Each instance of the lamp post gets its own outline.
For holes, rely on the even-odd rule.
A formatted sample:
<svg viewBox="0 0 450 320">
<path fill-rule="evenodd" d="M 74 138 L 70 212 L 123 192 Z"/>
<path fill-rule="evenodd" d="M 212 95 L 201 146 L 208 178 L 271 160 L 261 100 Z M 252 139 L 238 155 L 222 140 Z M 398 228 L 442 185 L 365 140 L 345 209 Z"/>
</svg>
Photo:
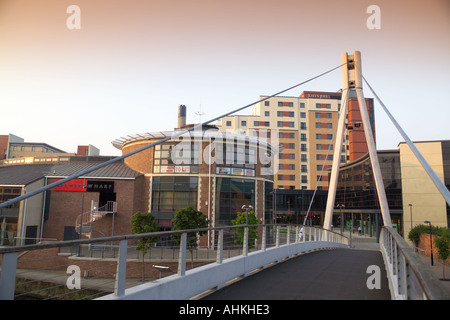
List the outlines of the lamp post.
<svg viewBox="0 0 450 320">
<path fill-rule="evenodd" d="M 413 205 L 412 204 L 408 204 L 408 205 L 410 208 L 411 223 L 411 230 L 413 228 L 413 224 L 412 211 L 412 207 Z"/>
<path fill-rule="evenodd" d="M 431 254 L 430 252 L 431 259 L 431 263 L 432 267 L 434 265 L 433 262 L 433 254 L 432 237 L 432 233 L 431 222 L 429 221 L 424 221 L 424 223 L 428 223 L 429 224 L 430 232 L 430 244 Z"/>
<path fill-rule="evenodd" d="M 299 214 L 301 218 L 301 216 L 303 208 L 303 198 L 302 196 L 298 196 L 297 199 L 300 200 L 301 200 L 301 204 L 299 212 L 297 214 L 296 224 L 298 225 L 299 223 Z M 302 193 L 303 195 L 303 190 Z"/>
<path fill-rule="evenodd" d="M 341 225 L 340 230 L 341 228 L 341 237 L 343 234 L 343 226 L 344 222 L 343 219 L 342 208 L 345 208 L 345 205 L 340 203 L 338 203 L 337 206 L 339 208 L 340 208 Z"/>
<path fill-rule="evenodd" d="M 242 208 L 244 210 L 246 210 L 246 224 L 248 227 L 248 215 L 249 209 L 253 209 L 254 208 L 250 205 L 243 205 Z"/>
</svg>

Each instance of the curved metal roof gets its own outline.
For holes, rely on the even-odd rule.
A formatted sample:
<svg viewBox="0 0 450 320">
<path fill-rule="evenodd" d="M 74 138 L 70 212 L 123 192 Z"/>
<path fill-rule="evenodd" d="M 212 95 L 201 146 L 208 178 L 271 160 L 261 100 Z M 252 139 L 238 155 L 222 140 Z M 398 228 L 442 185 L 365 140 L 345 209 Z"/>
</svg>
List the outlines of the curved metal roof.
<svg viewBox="0 0 450 320">
<path fill-rule="evenodd" d="M 258 144 L 265 146 L 275 151 L 276 147 L 266 141 L 268 140 L 257 137 L 226 132 L 222 132 L 216 129 L 211 129 L 209 130 L 193 130 L 185 133 L 179 136 L 174 137 L 175 142 L 181 137 L 204 138 L 215 138 L 222 137 L 225 141 L 230 140 L 247 141 L 251 143 Z M 173 136 L 178 131 L 176 130 L 174 131 L 169 131 L 149 132 L 137 134 L 129 135 L 115 139 L 112 143 L 115 148 L 122 150 L 125 145 L 136 141 L 147 140 L 162 139 Z"/>
</svg>

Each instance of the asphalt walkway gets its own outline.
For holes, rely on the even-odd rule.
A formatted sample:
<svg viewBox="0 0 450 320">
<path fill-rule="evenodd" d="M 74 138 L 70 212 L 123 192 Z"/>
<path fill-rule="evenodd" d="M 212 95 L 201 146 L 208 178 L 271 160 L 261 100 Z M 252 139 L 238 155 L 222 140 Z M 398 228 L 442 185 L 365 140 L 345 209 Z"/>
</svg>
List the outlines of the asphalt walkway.
<svg viewBox="0 0 450 320">
<path fill-rule="evenodd" d="M 329 299 L 338 300 L 387 300 L 391 298 L 389 290 L 387 277 L 382 256 L 380 251 L 363 249 L 338 249 L 334 250 L 326 250 L 310 253 L 290 259 L 252 275 L 219 290 L 203 298 L 203 300 L 325 300 Z M 380 274 L 380 289 L 369 289 L 366 282 L 375 283 L 369 279 L 374 273 L 368 271 L 368 266 L 378 266 Z"/>
</svg>

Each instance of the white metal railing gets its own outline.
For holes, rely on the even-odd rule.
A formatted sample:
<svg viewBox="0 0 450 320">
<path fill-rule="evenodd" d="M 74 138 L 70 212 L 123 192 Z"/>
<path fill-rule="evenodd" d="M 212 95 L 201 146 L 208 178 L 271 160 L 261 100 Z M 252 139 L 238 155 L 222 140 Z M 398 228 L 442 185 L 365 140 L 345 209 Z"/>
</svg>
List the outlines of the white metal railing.
<svg viewBox="0 0 450 320">
<path fill-rule="evenodd" d="M 244 225 L 192 230 L 160 232 L 37 244 L 25 246 L 0 248 L 0 255 L 2 271 L 0 277 L 0 299 L 13 299 L 18 297 L 15 293 L 16 279 L 25 279 L 26 283 L 43 282 L 59 283 L 59 287 L 66 287 L 69 276 L 63 271 L 75 265 L 80 268 L 83 281 L 83 289 L 94 289 L 101 292 L 102 299 L 142 299 L 187 299 L 207 290 L 225 285 L 226 282 L 238 277 L 248 275 L 253 271 L 301 253 L 320 249 L 348 247 L 348 239 L 336 233 L 313 227 L 270 225 L 257 225 L 259 237 L 251 247 L 245 239 L 241 245 L 234 242 L 231 235 L 233 229 L 244 228 L 244 236 L 248 236 L 248 229 Z M 158 240 L 159 246 L 151 248 L 152 253 L 144 257 L 141 252 L 136 250 L 136 240 L 143 237 L 158 237 L 163 240 L 176 233 L 181 234 L 181 244 L 177 247 L 166 246 Z M 214 236 L 214 247 L 200 247 L 191 252 L 186 244 L 188 235 L 197 232 L 207 232 Z M 107 242 L 111 244 L 103 251 L 86 253 L 94 244 Z M 143 283 L 140 276 L 135 276 L 145 266 L 148 272 L 153 273 L 150 277 L 146 275 L 147 282 Z M 165 277 L 157 267 L 167 267 L 173 272 L 164 272 Z M 156 293 L 163 285 L 165 294 Z M 69 293 L 61 293 L 62 297 Z M 97 284 L 101 279 L 103 284 Z"/>
<path fill-rule="evenodd" d="M 113 201 L 108 201 L 105 205 L 101 207 L 97 207 L 97 202 L 93 200 L 91 204 L 91 209 L 84 213 L 77 216 L 75 224 L 75 231 L 78 233 L 82 233 L 83 235 L 90 234 L 93 229 L 93 223 L 98 220 L 102 218 L 107 214 L 117 214 L 117 202 Z"/>
<path fill-rule="evenodd" d="M 397 232 L 393 228 L 387 227 L 383 227 L 380 238 L 380 248 L 383 256 L 388 274 L 389 284 L 392 298 L 398 300 L 446 300 L 450 299 L 450 292 L 440 281 L 435 274 L 423 261 Z"/>
</svg>

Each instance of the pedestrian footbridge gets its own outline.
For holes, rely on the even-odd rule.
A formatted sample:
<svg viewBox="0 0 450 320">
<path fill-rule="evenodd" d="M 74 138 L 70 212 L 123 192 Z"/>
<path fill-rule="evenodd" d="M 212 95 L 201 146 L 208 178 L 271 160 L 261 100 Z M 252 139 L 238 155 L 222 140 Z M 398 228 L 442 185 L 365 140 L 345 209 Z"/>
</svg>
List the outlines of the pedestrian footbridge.
<svg viewBox="0 0 450 320">
<path fill-rule="evenodd" d="M 153 233 L 61 242 L 51 242 L 21 247 L 0 247 L 2 267 L 0 279 L 0 299 L 15 299 L 23 293 L 17 292 L 18 285 L 24 282 L 59 282 L 61 286 L 82 291 L 88 288 L 100 293 L 93 298 L 100 300 L 172 300 L 202 299 L 209 300 L 260 299 L 268 300 L 331 299 L 450 299 L 450 294 L 431 270 L 398 234 L 392 228 L 384 227 L 380 235 L 379 245 L 371 250 L 350 248 L 349 239 L 339 233 L 320 228 L 301 226 L 259 225 L 255 227 L 239 226 Z M 144 256 L 136 250 L 137 239 L 144 237 L 158 237 L 166 239 L 175 233 L 181 233 L 181 243 L 175 248 L 164 247 L 157 241 L 151 252 Z M 207 232 L 214 241 L 210 247 L 189 248 L 187 238 L 199 232 Z M 242 229 L 245 237 L 241 244 L 231 243 L 233 230 Z M 250 228 L 258 228 L 258 238 L 247 241 Z M 152 277 L 144 276 L 144 269 L 154 272 Z M 56 275 L 59 271 L 58 281 Z"/>
</svg>

